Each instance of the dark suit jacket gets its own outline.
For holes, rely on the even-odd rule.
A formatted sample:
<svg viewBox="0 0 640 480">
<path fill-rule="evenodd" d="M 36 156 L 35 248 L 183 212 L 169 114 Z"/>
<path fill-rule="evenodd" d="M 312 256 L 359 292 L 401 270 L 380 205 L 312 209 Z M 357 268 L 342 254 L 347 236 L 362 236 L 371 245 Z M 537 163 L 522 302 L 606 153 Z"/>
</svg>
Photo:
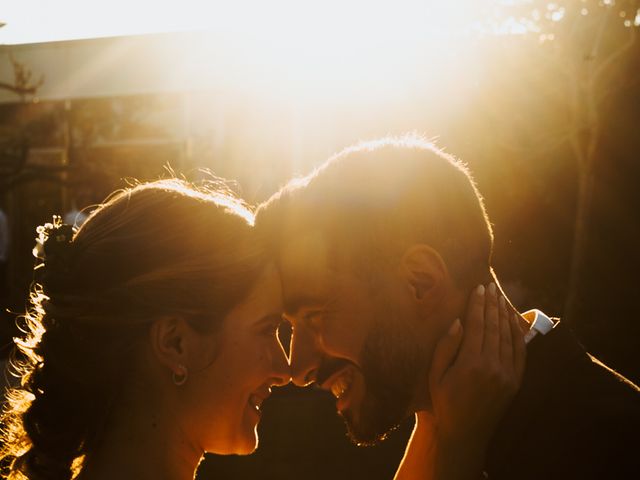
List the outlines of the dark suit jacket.
<svg viewBox="0 0 640 480">
<path fill-rule="evenodd" d="M 527 347 L 527 365 L 521 389 L 500 424 L 488 449 L 485 474 L 490 480 L 623 479 L 640 479 L 640 392 L 636 386 L 589 355 L 564 325 L 558 323 L 548 335 L 535 337 Z"/>
</svg>

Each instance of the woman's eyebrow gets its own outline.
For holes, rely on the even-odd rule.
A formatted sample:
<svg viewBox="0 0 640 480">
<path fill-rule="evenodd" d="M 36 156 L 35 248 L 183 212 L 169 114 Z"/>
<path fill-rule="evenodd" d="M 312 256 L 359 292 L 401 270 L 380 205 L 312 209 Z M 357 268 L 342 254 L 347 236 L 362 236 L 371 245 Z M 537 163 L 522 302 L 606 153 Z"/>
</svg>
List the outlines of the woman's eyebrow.
<svg viewBox="0 0 640 480">
<path fill-rule="evenodd" d="M 260 318 L 256 323 L 258 325 L 270 324 L 274 323 L 278 323 L 282 321 L 282 312 L 271 312 Z"/>
</svg>

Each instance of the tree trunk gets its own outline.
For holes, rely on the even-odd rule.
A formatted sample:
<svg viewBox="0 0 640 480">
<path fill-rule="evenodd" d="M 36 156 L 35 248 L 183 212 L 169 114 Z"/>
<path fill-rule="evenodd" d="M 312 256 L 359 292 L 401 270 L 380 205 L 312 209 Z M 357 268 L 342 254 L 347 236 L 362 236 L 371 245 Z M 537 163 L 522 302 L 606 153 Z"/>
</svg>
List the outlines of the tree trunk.
<svg viewBox="0 0 640 480">
<path fill-rule="evenodd" d="M 579 179 L 574 230 L 572 254 L 569 275 L 568 292 L 564 312 L 564 319 L 569 324 L 574 326 L 577 322 L 577 317 L 580 313 L 580 308 L 582 304 L 581 285 L 582 273 L 587 261 L 590 221 L 595 181 L 595 173 L 594 162 L 590 161 L 579 169 Z"/>
</svg>

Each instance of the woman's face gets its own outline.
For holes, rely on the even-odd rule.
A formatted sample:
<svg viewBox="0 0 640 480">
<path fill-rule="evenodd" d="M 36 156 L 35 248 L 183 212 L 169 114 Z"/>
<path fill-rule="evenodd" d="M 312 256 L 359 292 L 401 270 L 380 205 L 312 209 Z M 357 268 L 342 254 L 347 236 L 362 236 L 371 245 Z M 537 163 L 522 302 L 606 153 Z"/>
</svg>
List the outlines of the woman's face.
<svg viewBox="0 0 640 480">
<path fill-rule="evenodd" d="M 270 394 L 271 386 L 287 384 L 290 379 L 290 370 L 286 356 L 277 336 L 277 329 L 282 317 L 281 282 L 275 266 L 269 266 L 264 271 L 244 301 L 236 306 L 224 320 L 220 331 L 212 335 L 202 335 L 203 351 L 207 352 L 201 357 L 202 368 L 189 372 L 189 378 L 185 387 L 189 388 L 188 429 L 195 433 L 194 439 L 204 451 L 222 454 L 249 454 L 257 448 L 257 426 L 260 420 L 262 403 Z"/>
</svg>

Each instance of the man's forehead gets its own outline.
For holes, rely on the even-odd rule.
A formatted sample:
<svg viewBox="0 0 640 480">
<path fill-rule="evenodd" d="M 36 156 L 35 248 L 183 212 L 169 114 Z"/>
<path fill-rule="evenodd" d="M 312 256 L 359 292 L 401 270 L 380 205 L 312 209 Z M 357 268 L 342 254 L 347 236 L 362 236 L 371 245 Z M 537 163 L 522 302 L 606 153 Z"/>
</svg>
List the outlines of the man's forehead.
<svg viewBox="0 0 640 480">
<path fill-rule="evenodd" d="M 281 274 L 285 311 L 290 314 L 294 314 L 302 308 L 323 303 L 328 295 L 331 282 L 331 272 L 329 268 L 327 241 L 319 234 L 310 232 L 298 236 L 289 238 L 282 246 L 279 264 Z"/>
<path fill-rule="evenodd" d="M 304 232 L 304 233 L 289 237 L 283 242 L 280 252 L 280 257 L 282 268 L 294 271 L 303 265 L 307 264 L 319 268 L 326 268 L 328 257 L 328 243 L 325 236 L 319 232 Z"/>
</svg>

